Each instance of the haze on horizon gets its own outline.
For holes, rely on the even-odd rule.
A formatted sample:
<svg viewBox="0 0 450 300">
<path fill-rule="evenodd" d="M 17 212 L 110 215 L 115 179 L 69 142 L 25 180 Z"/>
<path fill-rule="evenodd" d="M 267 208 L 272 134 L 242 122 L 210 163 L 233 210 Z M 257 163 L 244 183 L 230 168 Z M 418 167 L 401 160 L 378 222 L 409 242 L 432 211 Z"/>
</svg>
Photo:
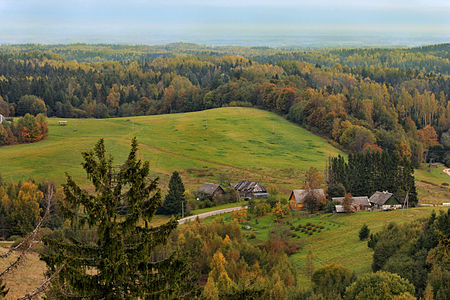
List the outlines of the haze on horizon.
<svg viewBox="0 0 450 300">
<path fill-rule="evenodd" d="M 382 0 L 373 1 L 343 0 L 318 0 L 313 3 L 309 1 L 281 0 L 277 1 L 259 0 L 164 0 L 147 1 L 141 0 L 98 0 L 94 1 L 84 0 L 0 0 L 0 44 L 31 43 L 51 44 L 60 43 L 98 43 L 143 44 L 155 45 L 181 41 L 211 45 L 290 46 L 327 46 L 404 45 L 409 46 L 450 42 L 450 0 L 400 0 L 396 1 Z"/>
</svg>

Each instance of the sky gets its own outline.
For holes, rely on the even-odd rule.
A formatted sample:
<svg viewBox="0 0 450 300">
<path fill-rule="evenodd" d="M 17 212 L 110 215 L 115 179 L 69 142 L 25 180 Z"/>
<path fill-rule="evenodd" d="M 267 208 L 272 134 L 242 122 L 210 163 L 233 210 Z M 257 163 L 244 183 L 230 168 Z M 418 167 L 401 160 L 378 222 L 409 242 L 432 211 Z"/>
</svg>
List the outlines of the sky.
<svg viewBox="0 0 450 300">
<path fill-rule="evenodd" d="M 174 42 L 190 42 L 209 45 L 293 46 L 388 45 L 419 45 L 435 43 L 450 42 L 450 0 L 308 0 L 280 0 L 276 1 L 260 0 L 112 0 L 0 0 L 0 43 L 40 43 L 45 44 L 82 42 L 89 43 L 150 44 L 164 44 Z"/>
</svg>

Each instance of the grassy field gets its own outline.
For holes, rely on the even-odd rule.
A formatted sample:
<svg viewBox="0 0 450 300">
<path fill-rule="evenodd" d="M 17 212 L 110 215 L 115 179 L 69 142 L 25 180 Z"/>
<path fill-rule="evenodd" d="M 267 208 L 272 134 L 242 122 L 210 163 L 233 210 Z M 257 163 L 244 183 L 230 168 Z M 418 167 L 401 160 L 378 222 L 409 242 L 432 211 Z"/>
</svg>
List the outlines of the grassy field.
<svg viewBox="0 0 450 300">
<path fill-rule="evenodd" d="M 299 284 L 306 287 L 310 287 L 310 281 L 305 272 L 305 265 L 307 253 L 311 251 L 314 257 L 313 259 L 315 268 L 333 262 L 343 265 L 358 274 L 367 272 L 371 272 L 371 267 L 373 251 L 367 247 L 367 242 L 359 240 L 358 234 L 360 229 L 363 224 L 367 224 L 372 233 L 380 230 L 386 225 L 391 222 L 395 222 L 399 224 L 428 216 L 434 210 L 436 211 L 443 208 L 420 207 L 408 210 L 408 217 L 405 210 L 401 210 L 386 212 L 359 212 L 352 214 L 323 214 L 314 216 L 310 216 L 305 214 L 295 214 L 287 219 L 292 225 L 296 227 L 300 224 L 304 228 L 307 223 L 315 224 L 309 227 L 317 230 L 310 235 L 299 230 L 291 231 L 300 237 L 291 239 L 299 241 L 303 247 L 296 253 L 289 257 L 298 270 Z M 270 215 L 251 220 L 243 225 L 249 225 L 257 238 L 249 240 L 256 243 L 266 240 L 270 231 L 274 226 L 273 217 Z M 224 220 L 231 220 L 231 214 L 223 214 Z M 214 217 L 206 219 L 208 223 L 213 221 Z M 249 234 L 249 230 L 242 229 Z M 319 225 L 324 229 L 318 229 Z"/>
<path fill-rule="evenodd" d="M 443 171 L 446 167 L 442 164 L 437 164 L 437 168 L 428 168 L 428 164 L 422 164 L 422 168 L 415 170 L 415 175 L 416 179 L 426 183 L 430 183 L 439 186 L 449 187 L 450 185 L 450 176 L 444 173 Z"/>
<path fill-rule="evenodd" d="M 103 137 L 108 149 L 113 155 L 117 163 L 122 162 L 128 153 L 131 138 L 135 135 L 140 143 L 141 157 L 150 161 L 152 171 L 161 177 L 162 185 L 166 184 L 171 173 L 176 170 L 180 171 L 186 186 L 195 188 L 205 181 L 215 181 L 221 172 L 235 180 L 247 179 L 260 181 L 265 184 L 275 184 L 287 189 L 298 187 L 302 171 L 312 166 L 323 169 L 329 155 L 337 155 L 341 152 L 327 143 L 327 141 L 299 127 L 272 113 L 257 109 L 229 107 L 190 113 L 111 119 L 67 119 L 68 126 L 58 126 L 59 119 L 49 118 L 49 135 L 47 139 L 37 143 L 0 147 L 0 173 L 5 180 L 48 179 L 61 184 L 64 180 L 64 172 L 71 174 L 80 182 L 87 183 L 84 173 L 80 166 L 81 160 L 80 152 L 92 148 L 99 138 Z"/>
</svg>

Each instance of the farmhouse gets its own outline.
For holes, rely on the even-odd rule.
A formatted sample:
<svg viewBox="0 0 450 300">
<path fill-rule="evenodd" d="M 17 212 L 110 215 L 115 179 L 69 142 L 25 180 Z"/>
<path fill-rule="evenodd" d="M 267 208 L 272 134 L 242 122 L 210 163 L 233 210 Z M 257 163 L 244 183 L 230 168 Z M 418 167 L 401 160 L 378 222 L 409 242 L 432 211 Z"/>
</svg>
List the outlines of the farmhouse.
<svg viewBox="0 0 450 300">
<path fill-rule="evenodd" d="M 377 191 L 369 198 L 369 201 L 374 208 L 386 210 L 401 208 L 401 203 L 394 194 L 390 193 L 386 191 L 381 192 Z"/>
<path fill-rule="evenodd" d="M 352 211 L 359 211 L 366 210 L 370 209 L 371 205 L 367 196 L 358 196 L 356 197 L 352 197 L 352 202 L 351 207 L 352 205 Z M 333 197 L 332 199 L 333 203 L 334 201 L 340 203 L 338 204 L 342 204 L 344 197 Z M 336 212 L 344 212 L 339 210 L 343 209 L 343 208 L 342 205 L 336 205 Z"/>
<path fill-rule="evenodd" d="M 305 199 L 308 194 L 308 190 L 300 189 L 296 190 L 292 190 L 291 195 L 290 193 L 289 201 L 291 209 L 298 210 L 302 210 L 304 207 L 304 203 Z M 318 198 L 324 198 L 325 194 L 323 189 L 313 189 L 315 190 L 311 190 L 315 197 Z"/>
<path fill-rule="evenodd" d="M 198 190 L 198 193 L 208 195 L 214 197 L 220 196 L 224 194 L 225 194 L 225 192 L 220 185 L 206 182 L 207 183 L 203 183 Z"/>
<path fill-rule="evenodd" d="M 256 182 L 246 181 L 244 180 L 234 184 L 230 184 L 235 190 L 239 192 L 240 196 L 241 197 L 245 199 L 256 198 L 267 198 L 269 195 L 265 187 Z"/>
</svg>

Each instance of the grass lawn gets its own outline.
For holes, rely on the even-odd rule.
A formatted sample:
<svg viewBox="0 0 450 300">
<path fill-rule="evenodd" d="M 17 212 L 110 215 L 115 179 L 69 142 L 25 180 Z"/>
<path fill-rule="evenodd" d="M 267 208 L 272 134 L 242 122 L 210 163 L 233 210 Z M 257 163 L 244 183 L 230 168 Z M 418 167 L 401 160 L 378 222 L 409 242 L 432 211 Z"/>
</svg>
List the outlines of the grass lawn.
<svg viewBox="0 0 450 300">
<path fill-rule="evenodd" d="M 220 173 L 230 176 L 233 181 L 244 179 L 257 180 L 264 184 L 275 184 L 287 191 L 300 185 L 302 171 L 312 166 L 323 169 L 329 155 L 343 154 L 325 140 L 290 122 L 275 114 L 266 111 L 250 108 L 229 107 L 189 113 L 109 119 L 67 119 L 68 126 L 58 126 L 58 118 L 49 118 L 49 135 L 47 139 L 37 143 L 0 147 L 0 173 L 5 180 L 26 180 L 30 178 L 54 181 L 59 184 L 65 181 L 65 171 L 83 184 L 88 183 L 85 174 L 81 167 L 81 152 L 92 148 L 99 138 L 104 138 L 107 148 L 113 155 L 117 163 L 122 162 L 128 153 L 131 138 L 135 135 L 140 143 L 140 157 L 150 161 L 151 170 L 161 178 L 162 187 L 167 185 L 171 173 L 176 170 L 180 172 L 187 188 L 194 190 L 205 181 L 216 182 Z"/>
</svg>

